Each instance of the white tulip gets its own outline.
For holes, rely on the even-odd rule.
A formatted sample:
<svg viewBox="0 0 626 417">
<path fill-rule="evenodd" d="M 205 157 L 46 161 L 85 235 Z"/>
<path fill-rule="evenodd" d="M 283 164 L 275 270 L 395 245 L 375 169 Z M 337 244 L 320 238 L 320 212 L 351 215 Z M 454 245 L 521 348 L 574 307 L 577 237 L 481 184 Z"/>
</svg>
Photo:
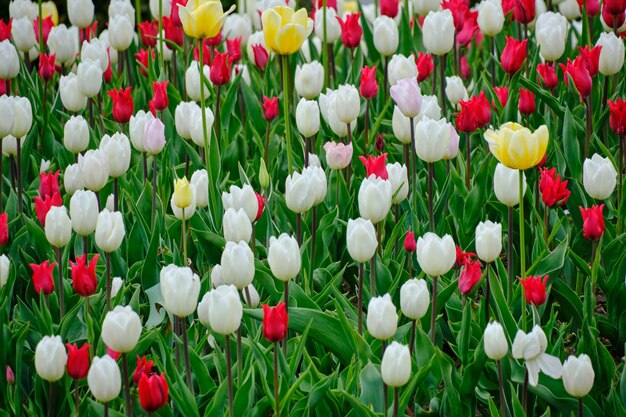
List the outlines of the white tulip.
<svg viewBox="0 0 626 417">
<path fill-rule="evenodd" d="M 419 237 L 416 246 L 416 253 L 418 262 L 423 272 L 432 277 L 437 277 L 446 274 L 452 267 L 456 260 L 456 246 L 451 236 L 447 234 L 441 238 L 432 232 L 427 232 L 423 237 Z"/>
<path fill-rule="evenodd" d="M 528 375 L 528 381 L 531 386 L 535 387 L 538 383 L 539 371 L 541 370 L 547 375 L 555 379 L 560 378 L 562 373 L 562 366 L 558 358 L 545 353 L 547 346 L 547 339 L 543 330 L 536 324 L 530 332 L 526 334 L 522 330 L 518 330 L 512 346 L 512 356 L 516 359 L 524 359 Z"/>
<path fill-rule="evenodd" d="M 519 177 L 520 171 L 509 168 L 500 163 L 498 163 L 495 170 L 494 177 L 494 191 L 497 199 L 502 203 L 509 207 L 513 207 L 519 204 Z M 523 192 L 525 193 L 527 187 L 525 174 L 522 173 L 523 179 Z"/>
<path fill-rule="evenodd" d="M 114 359 L 107 355 L 100 357 L 94 357 L 90 366 L 87 377 L 88 386 L 95 399 L 103 403 L 107 403 L 118 397 L 121 391 L 122 381 L 119 367 Z"/>
<path fill-rule="evenodd" d="M 255 272 L 254 257 L 250 248 L 247 243 L 241 241 L 237 243 L 231 242 L 227 242 L 221 258 L 221 266 L 222 276 L 225 284 L 230 284 L 235 285 L 238 289 L 242 289 L 248 286 L 253 280 Z"/>
<path fill-rule="evenodd" d="M 418 320 L 425 316 L 430 303 L 430 295 L 425 280 L 421 279 L 410 279 L 401 286 L 400 293 L 400 300 L 401 310 L 404 315 L 412 320 Z"/>
<path fill-rule="evenodd" d="M 107 346 L 114 351 L 122 353 L 127 353 L 134 349 L 140 337 L 142 328 L 141 320 L 137 313 L 133 311 L 130 306 L 116 306 L 113 310 L 108 312 L 103 320 L 101 335 L 102 339 Z"/>
<path fill-rule="evenodd" d="M 384 294 L 383 296 L 373 297 L 368 304 L 366 324 L 368 332 L 375 338 L 381 340 L 386 340 L 392 338 L 396 332 L 397 326 L 398 316 L 394 305 L 389 294 Z"/>
<path fill-rule="evenodd" d="M 388 180 L 384 180 L 372 174 L 367 178 L 363 180 L 359 189 L 358 198 L 359 210 L 361 217 L 371 220 L 374 224 L 378 223 L 386 217 L 391 207 L 392 199 L 392 183 Z"/>
<path fill-rule="evenodd" d="M 65 347 L 60 336 L 44 336 L 39 342 L 36 347 L 34 356 L 35 368 L 39 376 L 43 379 L 49 382 L 54 382 L 62 378 L 64 374 L 67 361 L 67 355 Z"/>
<path fill-rule="evenodd" d="M 283 233 L 276 239 L 273 235 L 270 239 L 270 243 L 267 257 L 269 265 L 273 275 L 280 280 L 286 282 L 294 278 L 300 273 L 301 265 L 301 257 L 299 245 L 295 238 Z"/>
<path fill-rule="evenodd" d="M 162 269 L 160 273 L 160 287 L 163 298 L 163 304 L 167 311 L 176 316 L 181 317 L 185 317 L 193 313 L 196 309 L 200 288 L 200 278 L 188 267 L 179 267 L 173 264 L 170 264 Z"/>
<path fill-rule="evenodd" d="M 404 385 L 409 381 L 411 373 L 411 355 L 408 346 L 393 341 L 384 351 L 381 363 L 381 374 L 384 383 L 388 386 L 396 388 Z"/>
<path fill-rule="evenodd" d="M 480 222 L 476 228 L 476 236 L 475 241 L 476 251 L 479 258 L 486 263 L 493 262 L 498 259 L 502 250 L 502 227 L 500 223 L 494 223 L 488 220 L 485 222 Z"/>
<path fill-rule="evenodd" d="M 508 342 L 502 326 L 498 322 L 494 321 L 487 324 L 484 333 L 484 349 L 487 356 L 488 357 L 493 360 L 500 360 L 506 356 L 508 352 Z"/>
<path fill-rule="evenodd" d="M 591 390 L 593 386 L 595 375 L 591 361 L 588 355 L 582 354 L 577 357 L 572 355 L 567 358 L 562 368 L 562 377 L 565 390 L 571 395 L 578 398 L 581 398 L 587 395 Z"/>
</svg>

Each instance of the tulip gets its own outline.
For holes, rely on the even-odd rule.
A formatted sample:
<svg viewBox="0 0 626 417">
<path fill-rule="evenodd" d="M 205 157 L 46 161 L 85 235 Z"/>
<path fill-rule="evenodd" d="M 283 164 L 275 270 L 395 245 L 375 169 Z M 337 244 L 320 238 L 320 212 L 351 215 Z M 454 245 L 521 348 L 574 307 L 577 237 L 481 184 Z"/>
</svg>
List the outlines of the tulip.
<svg viewBox="0 0 626 417">
<path fill-rule="evenodd" d="M 8 280 L 10 273 L 10 269 L 11 263 L 9 259 L 6 255 L 2 254 L 4 255 L 0 255 L 0 290 L 5 286 Z"/>
<path fill-rule="evenodd" d="M 498 361 L 505 357 L 508 352 L 508 342 L 502 326 L 498 322 L 494 321 L 487 324 L 484 333 L 484 342 L 483 344 L 485 353 L 490 359 Z"/>
<path fill-rule="evenodd" d="M 582 354 L 577 357 L 572 355 L 570 355 L 565 361 L 562 368 L 562 377 L 564 387 L 568 394 L 578 398 L 581 398 L 587 395 L 591 390 L 593 386 L 595 375 L 591 361 L 588 355 Z"/>
<path fill-rule="evenodd" d="M 389 79 L 389 85 L 394 86 L 399 80 L 407 78 L 417 78 L 418 72 L 415 62 L 415 57 L 412 55 L 406 57 L 397 54 L 392 56 L 387 65 L 387 71 Z"/>
<path fill-rule="evenodd" d="M 31 20 L 25 17 L 13 19 L 11 33 L 15 46 L 21 53 L 27 53 L 34 47 L 37 42 L 34 29 Z"/>
<path fill-rule="evenodd" d="M 588 195 L 595 199 L 600 200 L 608 199 L 613 192 L 616 186 L 617 172 L 609 158 L 602 158 L 599 154 L 595 154 L 589 159 L 585 159 L 583 166 L 583 185 Z"/>
<path fill-rule="evenodd" d="M 456 258 L 456 254 L 454 242 L 450 235 L 446 235 L 442 238 L 433 233 L 428 232 L 422 237 L 418 238 L 416 251 L 418 263 L 424 272 L 432 277 L 437 277 L 445 274 L 451 269 L 455 262 Z"/>
<path fill-rule="evenodd" d="M 347 48 L 354 48 L 360 45 L 363 32 L 359 22 L 360 17 L 360 13 L 353 13 L 349 14 L 346 14 L 344 20 L 337 17 L 337 21 L 338 21 L 341 27 L 341 38 L 343 45 Z"/>
<path fill-rule="evenodd" d="M 111 297 L 114 298 L 116 297 L 123 284 L 123 280 L 119 277 L 115 277 L 112 281 L 111 290 Z"/>
<path fill-rule="evenodd" d="M 267 96 L 263 96 L 263 101 L 261 104 L 263 114 L 263 118 L 268 122 L 270 122 L 278 116 L 278 97 L 268 98 Z"/>
<path fill-rule="evenodd" d="M 243 45 L 247 44 L 248 40 L 252 33 L 252 23 L 249 16 L 238 14 L 229 14 L 224 22 L 222 29 L 222 34 L 227 40 L 233 40 L 240 38 Z"/>
<path fill-rule="evenodd" d="M 295 172 L 288 176 L 285 183 L 285 201 L 288 208 L 292 211 L 299 214 L 307 211 L 312 208 L 315 201 L 315 195 L 312 191 L 313 183 L 309 176 Z"/>
<path fill-rule="evenodd" d="M 263 306 L 263 333 L 266 340 L 271 343 L 276 343 L 282 340 L 286 337 L 288 329 L 288 314 L 284 303 L 280 302 L 277 306 L 271 307 L 265 304 Z"/>
<path fill-rule="evenodd" d="M 208 174 L 206 170 L 202 169 L 194 172 L 191 178 L 190 183 L 195 189 L 196 207 L 208 207 Z"/>
<path fill-rule="evenodd" d="M 541 193 L 542 200 L 547 207 L 552 207 L 556 205 L 563 205 L 569 197 L 570 191 L 566 189 L 568 181 L 562 181 L 560 175 L 556 173 L 556 168 L 546 169 L 548 168 L 540 168 L 541 176 L 539 184 L 539 189 Z"/>
<path fill-rule="evenodd" d="M 296 66 L 295 79 L 295 84 L 296 92 L 302 97 L 308 100 L 312 100 L 318 96 L 322 90 L 324 81 L 324 67 L 317 61 L 313 61 L 313 62 L 306 64 Z"/>
<path fill-rule="evenodd" d="M 379 88 L 378 83 L 376 77 L 376 66 L 370 67 L 364 66 L 361 70 L 360 88 L 359 90 L 362 97 L 366 99 L 371 99 L 375 97 L 378 93 Z"/>
<path fill-rule="evenodd" d="M 143 146 L 145 151 L 153 155 L 160 153 L 165 145 L 165 127 L 162 121 L 157 118 L 152 118 L 145 121 L 143 140 Z"/>
<path fill-rule="evenodd" d="M 472 132 L 489 124 L 491 116 L 490 105 L 485 95 L 484 90 L 477 96 L 475 96 L 468 100 L 460 100 L 461 110 L 456 119 L 456 125 L 458 130 L 462 132 Z"/>
<path fill-rule="evenodd" d="M 190 116 L 192 118 L 190 124 L 189 130 L 193 143 L 200 147 L 204 146 L 205 131 L 207 140 L 208 141 L 210 137 L 215 119 L 214 115 L 211 109 L 207 107 L 204 110 L 205 114 L 206 130 L 203 131 L 202 115 L 202 111 L 199 106 L 195 105 Z"/>
<path fill-rule="evenodd" d="M 523 88 L 519 90 L 520 95 L 519 104 L 518 108 L 521 114 L 528 115 L 533 114 L 536 110 L 536 106 L 535 97 L 533 93 L 529 90 Z"/>
<path fill-rule="evenodd" d="M 501 63 L 503 70 L 509 74 L 514 74 L 521 68 L 527 56 L 527 40 L 519 41 L 511 37 L 506 37 L 506 44 L 501 55 Z"/>
<path fill-rule="evenodd" d="M 356 220 L 351 219 L 348 221 L 347 234 L 347 248 L 350 255 L 357 263 L 364 263 L 368 261 L 374 256 L 378 243 L 375 230 L 371 221 L 361 218 L 354 219 Z"/>
<path fill-rule="evenodd" d="M 19 73 L 19 58 L 17 54 L 17 50 L 9 40 L 5 40 L 0 43 L 0 79 L 5 80 L 14 79 Z"/>
<path fill-rule="evenodd" d="M 545 353 L 547 346 L 547 339 L 545 334 L 539 326 L 535 325 L 530 333 L 525 334 L 522 330 L 518 330 L 512 346 L 512 356 L 516 359 L 525 359 L 529 384 L 534 387 L 537 386 L 539 373 L 540 370 L 549 376 L 555 379 L 561 377 L 562 371 L 562 367 L 558 358 Z"/>
<path fill-rule="evenodd" d="M 151 21 L 145 21 L 137 25 L 139 31 L 141 35 L 141 42 L 146 46 L 150 48 L 154 48 L 157 43 L 157 39 L 159 28 L 158 22 L 155 20 Z"/>
<path fill-rule="evenodd" d="M 445 10 L 436 12 L 430 11 L 426 17 L 422 26 L 423 40 L 424 46 L 430 54 L 440 56 L 444 55 L 451 51 L 453 47 L 455 32 L 452 13 L 447 9 Z"/>
<path fill-rule="evenodd" d="M 102 138 L 99 149 L 103 152 L 107 160 L 109 171 L 109 175 L 114 178 L 118 178 L 124 175 L 128 169 L 130 165 L 131 152 L 129 139 L 125 134 L 117 132 L 112 136 L 106 135 Z"/>
<path fill-rule="evenodd" d="M 113 102 L 113 110 L 112 112 L 114 120 L 119 123 L 124 124 L 128 123 L 133 113 L 134 103 L 131 94 L 131 88 L 133 87 L 129 87 L 125 89 L 115 90 L 110 90 L 106 92 L 111 98 Z"/>
<path fill-rule="evenodd" d="M 399 44 L 399 37 L 398 28 L 394 20 L 387 16 L 381 15 L 374 20 L 373 31 L 374 44 L 377 51 L 382 55 L 386 57 L 393 55 L 397 49 Z"/>
<path fill-rule="evenodd" d="M 411 139 L 410 122 L 408 118 L 403 115 L 398 106 L 394 106 L 394 110 L 392 120 L 392 127 L 394 135 L 398 141 L 402 144 L 407 145 L 411 143 Z"/>
<path fill-rule="evenodd" d="M 93 20 L 94 16 L 94 5 L 92 0 L 68 0 L 67 10 L 68 12 L 68 17 L 72 25 L 82 29 L 86 28 L 90 25 Z"/>
<path fill-rule="evenodd" d="M 450 77 L 446 77 L 446 86 L 445 91 L 448 101 L 456 107 L 461 100 L 468 100 L 468 94 L 466 89 L 461 78 L 457 76 Z M 490 0 L 484 0 L 487 1 L 492 1 Z"/>
<path fill-rule="evenodd" d="M 175 110 L 175 124 L 176 130 L 178 134 L 182 138 L 187 140 L 191 139 L 190 127 L 191 125 L 191 116 L 196 108 L 200 109 L 195 102 L 180 102 L 177 106 Z M 132 132 L 133 118 L 131 118 L 131 141 L 132 139 Z M 143 129 L 140 130 L 143 132 Z"/>
<path fill-rule="evenodd" d="M 326 161 L 329 168 L 334 170 L 346 168 L 350 163 L 353 155 L 353 151 L 352 142 L 347 145 L 340 143 L 329 141 L 324 144 L 324 149 L 326 153 Z"/>
<path fill-rule="evenodd" d="M 494 175 L 494 191 L 497 199 L 502 203 L 509 207 L 513 207 L 519 204 L 520 199 L 519 192 L 519 179 L 520 171 L 518 170 L 508 168 L 502 164 L 498 162 Z M 527 185 L 525 176 L 522 172 L 523 182 L 523 192 L 525 193 Z"/>
<path fill-rule="evenodd" d="M 68 194 L 73 195 L 77 190 L 81 190 L 84 188 L 84 184 L 79 164 L 72 164 L 67 167 L 63 176 L 64 182 L 64 186 L 65 190 Z"/>
<path fill-rule="evenodd" d="M 535 32 L 541 55 L 545 60 L 554 62 L 564 54 L 567 37 L 567 19 L 559 13 L 555 13 L 550 11 L 539 16 L 536 23 Z"/>
<path fill-rule="evenodd" d="M 327 179 L 324 171 L 321 167 L 311 164 L 302 170 L 302 175 L 308 177 L 310 182 L 310 191 L 313 196 L 313 206 L 316 206 L 323 202 L 326 196 L 327 190 Z"/>
<path fill-rule="evenodd" d="M 5 95 L 0 96 L 0 113 L 5 116 L 0 121 L 0 137 L 4 138 L 9 135 L 13 132 L 13 127 L 15 116 L 15 103 L 13 98 Z"/>
<path fill-rule="evenodd" d="M 610 76 L 619 73 L 623 66 L 625 51 L 623 41 L 612 32 L 608 33 L 601 33 L 596 45 L 601 46 L 598 68 L 599 68 L 599 72 L 606 76 Z"/>
<path fill-rule="evenodd" d="M 397 342 L 393 341 L 385 350 L 383 356 L 381 364 L 381 373 L 383 381 L 387 386 L 394 387 L 395 389 L 406 384 L 410 378 L 411 372 L 411 356 L 408 347 Z"/>
<path fill-rule="evenodd" d="M 51 207 L 46 216 L 45 225 L 45 234 L 49 243 L 56 248 L 61 248 L 67 245 L 70 241 L 72 228 L 71 221 L 64 206 L 58 207 Z"/>
<path fill-rule="evenodd" d="M 99 213 L 95 232 L 95 242 L 98 247 L 105 252 L 110 253 L 118 249 L 125 235 L 125 230 L 122 215 L 119 211 L 111 212 L 106 208 L 101 212 Z"/>
<path fill-rule="evenodd" d="M 62 200 L 60 194 L 57 192 L 50 196 L 48 195 L 43 198 L 39 197 L 38 196 L 34 198 L 35 206 L 35 212 L 38 219 L 42 226 L 45 227 L 45 222 L 46 216 L 51 207 L 56 206 L 62 206 Z M 7 141 L 6 137 L 3 141 Z"/>
<path fill-rule="evenodd" d="M 592 78 L 586 62 L 578 57 L 573 63 L 568 59 L 567 65 L 559 64 L 564 74 L 564 78 L 566 85 L 569 85 L 569 78 L 573 81 L 576 88 L 580 95 L 581 99 L 584 99 L 591 94 L 592 86 Z"/>
<path fill-rule="evenodd" d="M 483 0 L 478 6 L 478 12 L 477 23 L 480 30 L 485 36 L 493 37 L 500 33 L 502 30 L 505 19 L 501 2 L 497 0 Z"/>
<path fill-rule="evenodd" d="M 99 61 L 87 60 L 80 63 L 77 70 L 78 84 L 82 95 L 88 98 L 93 98 L 99 94 L 102 83 L 102 72 Z"/>
<path fill-rule="evenodd" d="M 458 282 L 459 289 L 462 294 L 467 296 L 481 279 L 482 277 L 482 272 L 480 262 L 468 260 L 464 262 L 463 267 L 460 272 Z"/>
<path fill-rule="evenodd" d="M 388 174 L 386 166 L 386 162 L 387 154 L 385 153 L 377 157 L 369 156 L 366 158 L 362 156 L 358 157 L 366 168 L 366 177 L 373 175 L 378 178 L 385 180 L 388 179 Z"/>
<path fill-rule="evenodd" d="M 336 91 L 336 109 L 338 121 L 349 124 L 356 120 L 359 114 L 360 108 L 360 99 L 358 90 L 352 85 L 341 85 Z"/>
<path fill-rule="evenodd" d="M 536 11 L 535 0 L 521 0 L 521 1 L 514 3 L 513 12 L 513 16 L 516 21 L 523 25 L 527 25 L 535 19 Z"/>
<path fill-rule="evenodd" d="M 90 262 L 87 262 L 87 255 L 86 253 L 76 259 L 76 263 L 70 262 L 72 280 L 72 284 L 75 292 L 80 295 L 86 297 L 94 294 L 97 286 L 97 279 L 95 269 L 99 258 L 99 254 L 95 254 Z"/>
<path fill-rule="evenodd" d="M 367 331 L 375 338 L 381 340 L 386 340 L 392 338 L 396 332 L 397 326 L 398 316 L 394 305 L 389 294 L 384 294 L 386 295 L 371 298 L 371 299 L 368 305 L 367 320 Z"/>
<path fill-rule="evenodd" d="M 425 281 L 421 279 L 410 279 L 401 286 L 400 293 L 400 300 L 401 310 L 404 315 L 412 320 L 418 320 L 425 316 L 428 309 L 430 299 L 430 295 Z"/>
<path fill-rule="evenodd" d="M 221 257 L 221 266 L 224 283 L 234 285 L 240 290 L 248 286 L 253 280 L 255 272 L 254 257 L 252 252 L 247 243 L 241 241 L 237 243 L 231 242 L 227 242 Z"/>
<path fill-rule="evenodd" d="M 273 275 L 280 280 L 286 282 L 294 278 L 299 274 L 301 267 L 301 257 L 299 245 L 295 238 L 283 233 L 277 238 L 271 236 L 268 254 L 268 263 Z"/>
<path fill-rule="evenodd" d="M 63 143 L 67 150 L 75 154 L 78 154 L 86 150 L 89 144 L 89 127 L 86 120 L 81 116 L 71 116 L 64 126 L 64 130 Z"/>
<path fill-rule="evenodd" d="M 227 335 L 234 333 L 240 328 L 243 311 L 243 307 L 236 287 L 232 285 L 223 285 L 212 290 L 205 295 L 203 299 L 206 310 L 201 319 L 206 321 L 208 317 L 208 322 L 212 330 L 220 334 Z M 198 309 L 200 317 L 200 305 Z"/>
<path fill-rule="evenodd" d="M 553 90 L 558 84 L 558 79 L 556 75 L 554 66 L 548 63 L 544 64 L 537 64 L 538 81 L 540 80 L 544 85 L 547 89 Z"/>
<path fill-rule="evenodd" d="M 76 343 L 71 344 L 67 343 L 65 345 L 68 351 L 67 368 L 67 374 L 76 381 L 84 379 L 88 374 L 90 358 L 89 349 L 92 346 L 85 342 L 79 349 Z"/>
<path fill-rule="evenodd" d="M 166 80 L 161 82 L 153 82 L 153 98 L 149 102 L 149 107 L 155 111 L 162 111 L 168 108 L 169 99 L 167 93 L 167 87 L 169 82 L 170 81 Z"/>
<path fill-rule="evenodd" d="M 54 291 L 54 281 L 53 277 L 52 272 L 56 264 L 55 263 L 49 264 L 49 261 L 43 261 L 40 265 L 34 264 L 29 265 L 33 272 L 32 277 L 34 287 L 36 294 L 41 294 L 42 293 L 47 296 Z"/>
<path fill-rule="evenodd" d="M 40 172 L 40 183 L 38 193 L 40 197 L 51 196 L 55 193 L 60 192 L 59 187 L 58 179 L 59 171 L 52 173 Z M 44 160 L 41 164 L 43 165 Z"/>
<path fill-rule="evenodd" d="M 527 128 L 515 123 L 507 122 L 501 126 L 499 130 L 495 131 L 490 129 L 485 132 L 484 136 L 488 142 L 491 153 L 503 164 L 510 168 L 524 170 L 535 166 L 542 160 L 547 148 L 549 137 L 548 130 L 545 125 L 540 126 L 534 133 Z"/>
<path fill-rule="evenodd" d="M 337 13 L 335 9 L 331 7 L 323 8 L 317 10 L 314 29 L 315 35 L 320 39 L 325 40 L 327 44 L 333 44 L 341 37 L 341 26 L 337 18 Z M 324 19 L 326 19 L 326 34 L 324 38 Z"/>
<path fill-rule="evenodd" d="M 74 63 L 78 50 L 78 41 L 75 30 L 66 28 L 68 27 L 64 24 L 52 28 L 49 34 L 47 42 L 48 49 L 50 53 L 54 58 L 55 63 L 60 66 L 69 66 Z"/>
<path fill-rule="evenodd" d="M 109 15 L 108 30 L 109 28 L 109 40 L 113 48 L 118 51 L 126 51 L 130 46 L 133 40 L 134 32 L 133 25 L 133 21 L 124 15 L 119 15 L 113 16 Z"/>
<path fill-rule="evenodd" d="M 319 107 L 322 115 L 335 134 L 339 137 L 343 137 L 347 136 L 348 130 L 348 125 L 345 123 L 339 120 L 337 113 L 337 92 L 329 89 L 327 89 L 327 94 L 322 93 L 319 97 Z M 355 131 L 357 122 L 355 118 L 350 125 L 350 130 Z"/>
<path fill-rule="evenodd" d="M 252 234 L 252 225 L 245 211 L 242 208 L 237 210 L 230 208 L 225 211 L 222 222 L 224 238 L 227 241 L 235 242 L 244 241 L 249 244 Z"/>
<path fill-rule="evenodd" d="M 580 207 L 581 214 L 583 221 L 583 236 L 588 239 L 593 240 L 600 240 L 605 229 L 605 224 L 603 214 L 604 203 L 598 206 L 594 205 L 589 208 Z"/>
<path fill-rule="evenodd" d="M 302 98 L 299 102 L 296 108 L 296 124 L 299 131 L 306 139 L 316 135 L 320 128 L 320 114 L 318 105 L 315 101 Z"/>
<path fill-rule="evenodd" d="M 189 267 L 181 267 L 171 264 L 161 270 L 160 275 L 160 286 L 163 297 L 164 306 L 168 312 L 179 317 L 185 317 L 191 314 L 195 311 L 198 300 L 200 288 L 200 279 Z"/>
<path fill-rule="evenodd" d="M 39 58 L 39 67 L 38 72 L 43 81 L 46 82 L 51 81 L 56 71 L 55 63 L 55 59 L 54 55 L 48 55 L 42 54 Z"/>
<path fill-rule="evenodd" d="M 193 60 L 185 73 L 185 86 L 190 99 L 196 102 L 201 101 L 201 96 L 203 92 L 205 99 L 210 96 L 209 89 L 205 84 L 200 82 L 200 76 L 199 63 Z M 205 81 L 210 81 L 210 67 L 207 65 L 203 65 L 203 78 Z M 201 91 L 201 86 L 204 91 Z"/>
<path fill-rule="evenodd" d="M 266 46 L 273 52 L 280 55 L 290 55 L 298 51 L 304 42 L 309 32 L 309 25 L 312 23 L 308 17 L 305 9 L 301 9 L 296 12 L 291 8 L 284 6 L 277 6 L 264 11 L 261 17 Z"/>
<path fill-rule="evenodd" d="M 119 368 L 115 360 L 108 355 L 100 357 L 94 357 L 90 368 L 87 377 L 89 388 L 96 400 L 106 404 L 118 397 L 121 391 L 122 380 Z"/>
<path fill-rule="evenodd" d="M 388 173 L 388 178 L 392 185 L 392 200 L 393 204 L 398 205 L 407 198 L 409 191 L 409 186 L 407 170 L 406 166 L 399 163 L 394 163 L 392 164 L 387 164 L 386 168 Z"/>
<path fill-rule="evenodd" d="M 16 97 L 14 100 L 14 114 L 12 135 L 17 138 L 21 138 L 25 137 L 32 127 L 33 120 L 32 109 L 30 102 L 26 97 Z"/>
<path fill-rule="evenodd" d="M 107 346 L 116 352 L 127 353 L 134 349 L 139 339 L 142 328 L 140 317 L 134 312 L 130 306 L 116 306 L 113 310 L 108 312 L 105 317 L 103 322 L 101 335 L 102 339 Z"/>
<path fill-rule="evenodd" d="M 131 116 L 129 123 L 129 131 L 131 143 L 136 150 L 140 152 L 145 152 L 144 143 L 145 130 L 145 126 L 148 120 L 154 119 L 154 116 L 149 112 L 147 113 L 142 110 L 139 110 L 136 115 Z"/>
<path fill-rule="evenodd" d="M 108 179 L 109 171 L 107 155 L 101 150 L 90 150 L 83 155 L 79 155 L 78 160 L 78 164 L 80 168 L 84 186 L 91 190 L 97 192 L 104 187 Z"/>
<path fill-rule="evenodd" d="M 543 278 L 539 276 L 535 277 L 531 276 L 520 280 L 524 290 L 524 295 L 527 303 L 533 305 L 538 306 L 546 302 L 546 285 L 548 277 L 546 274 Z"/>
<path fill-rule="evenodd" d="M 225 210 L 232 208 L 236 210 L 243 209 L 248 216 L 250 222 L 255 222 L 258 211 L 258 201 L 255 193 L 251 186 L 245 183 L 241 188 L 235 185 L 231 185 L 228 192 L 222 192 L 222 203 Z"/>
<path fill-rule="evenodd" d="M 417 156 L 424 161 L 431 163 L 443 159 L 447 151 L 450 138 L 450 128 L 445 119 L 441 119 L 437 121 L 425 118 L 416 124 L 415 129 L 415 148 Z"/>
<path fill-rule="evenodd" d="M 76 75 L 71 73 L 66 76 L 62 76 L 60 79 L 59 90 L 62 103 L 67 110 L 71 112 L 78 112 L 85 108 L 87 101 L 87 97 L 83 95 L 80 89 L 78 79 Z"/>
<path fill-rule="evenodd" d="M 502 250 L 502 227 L 500 223 L 494 223 L 488 220 L 485 222 L 481 222 L 477 225 L 475 234 L 477 238 L 475 242 L 477 255 L 481 260 L 487 263 L 493 262 L 498 259 Z"/>
<path fill-rule="evenodd" d="M 67 361 L 67 354 L 60 336 L 44 336 L 39 342 L 36 347 L 34 356 L 35 366 L 38 375 L 43 379 L 49 382 L 54 382 L 62 378 L 64 374 Z"/>
<path fill-rule="evenodd" d="M 416 117 L 420 112 L 421 103 L 422 99 L 421 92 L 415 77 L 408 78 L 399 80 L 395 85 L 391 86 L 390 91 L 391 96 L 402 113 L 405 117 L 412 118 Z"/>
<path fill-rule="evenodd" d="M 358 195 L 359 210 L 361 217 L 368 219 L 375 224 L 383 220 L 387 215 L 391 207 L 392 199 L 392 185 L 390 181 L 379 178 L 374 175 L 371 175 L 362 181 Z"/>
<path fill-rule="evenodd" d="M 109 59 L 109 55 L 107 51 L 108 45 L 104 42 L 97 38 L 95 38 L 89 41 L 84 40 L 81 47 L 80 56 L 81 61 L 86 61 L 90 60 L 94 61 L 98 61 L 103 72 L 107 70 Z M 78 51 L 78 44 L 76 48 Z"/>
<path fill-rule="evenodd" d="M 185 6 L 179 4 L 178 9 L 179 16 L 184 32 L 189 36 L 196 39 L 201 39 L 212 38 L 218 35 L 226 18 L 233 10 L 234 6 L 224 13 L 221 2 L 210 0 L 189 0 Z"/>
</svg>

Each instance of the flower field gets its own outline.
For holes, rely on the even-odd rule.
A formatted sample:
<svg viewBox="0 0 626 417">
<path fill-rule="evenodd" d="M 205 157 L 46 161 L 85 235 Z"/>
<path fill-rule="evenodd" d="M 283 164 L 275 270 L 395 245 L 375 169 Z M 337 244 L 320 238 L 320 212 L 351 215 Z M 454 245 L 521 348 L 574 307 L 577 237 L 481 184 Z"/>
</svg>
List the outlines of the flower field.
<svg viewBox="0 0 626 417">
<path fill-rule="evenodd" d="M 626 416 L 626 192 L 624 184 L 626 126 L 625 71 L 626 1 L 620 0 L 377 0 L 369 2 L 338 0 L 244 0 L 234 5 L 212 0 L 69 0 L 65 2 L 13 0 L 3 5 L 0 33 L 0 363 L 0 416 L 373 417 L 384 416 L 571 417 Z"/>
</svg>

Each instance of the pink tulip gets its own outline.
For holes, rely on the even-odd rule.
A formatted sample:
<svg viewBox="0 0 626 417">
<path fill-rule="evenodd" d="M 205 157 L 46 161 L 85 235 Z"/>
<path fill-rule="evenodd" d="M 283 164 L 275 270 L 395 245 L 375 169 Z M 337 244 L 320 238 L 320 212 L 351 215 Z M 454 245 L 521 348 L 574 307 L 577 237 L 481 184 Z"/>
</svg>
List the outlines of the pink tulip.
<svg viewBox="0 0 626 417">
<path fill-rule="evenodd" d="M 443 159 L 446 160 L 451 160 L 457 157 L 459 146 L 459 136 L 455 129 L 453 125 L 449 123 L 450 131 L 450 137 L 448 147 L 446 154 Z"/>
<path fill-rule="evenodd" d="M 397 83 L 390 88 L 390 92 L 391 96 L 402 113 L 406 117 L 412 118 L 417 116 L 420 111 L 422 100 L 421 91 L 418 85 L 416 77 L 412 77 L 399 80 Z"/>
<path fill-rule="evenodd" d="M 143 144 L 146 151 L 151 154 L 155 155 L 161 152 L 165 144 L 165 133 L 164 131 L 165 127 L 161 120 L 157 118 L 152 118 L 147 121 L 145 125 L 144 132 Z"/>
<path fill-rule="evenodd" d="M 342 169 L 346 167 L 350 164 L 352 158 L 353 152 L 353 148 L 351 143 L 347 145 L 330 141 L 324 144 L 324 148 L 326 152 L 326 159 L 328 166 L 332 169 Z"/>
</svg>

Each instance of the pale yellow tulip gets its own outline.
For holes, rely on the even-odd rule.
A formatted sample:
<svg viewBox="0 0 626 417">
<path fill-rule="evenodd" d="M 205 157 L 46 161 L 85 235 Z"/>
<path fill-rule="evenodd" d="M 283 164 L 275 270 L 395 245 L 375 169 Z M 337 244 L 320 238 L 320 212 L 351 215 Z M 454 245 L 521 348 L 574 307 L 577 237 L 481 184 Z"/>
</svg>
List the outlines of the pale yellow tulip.
<svg viewBox="0 0 626 417">
<path fill-rule="evenodd" d="M 546 152 L 549 139 L 549 133 L 547 127 L 543 125 L 533 132 L 529 129 L 517 123 L 508 122 L 504 124 L 497 130 L 489 129 L 483 134 L 488 143 L 491 153 L 505 166 L 512 169 L 524 170 L 536 166 L 543 158 Z"/>
<path fill-rule="evenodd" d="M 302 8 L 297 11 L 285 6 L 277 6 L 263 12 L 262 17 L 262 22 L 266 46 L 273 52 L 280 55 L 291 55 L 299 50 L 310 32 L 309 28 L 312 28 L 312 21 L 308 18 L 306 10 Z"/>
<path fill-rule="evenodd" d="M 198 39 L 213 38 L 219 34 L 224 21 L 229 13 L 233 11 L 235 6 L 233 5 L 228 11 L 224 12 L 220 1 L 212 0 L 189 0 L 186 6 L 178 5 L 179 9 L 179 16 L 185 33 L 192 38 Z"/>
<path fill-rule="evenodd" d="M 174 186 L 174 191 L 173 200 L 175 205 L 180 208 L 183 209 L 191 205 L 193 197 L 193 191 L 186 177 L 181 178 L 183 179 L 176 179 Z"/>
</svg>

